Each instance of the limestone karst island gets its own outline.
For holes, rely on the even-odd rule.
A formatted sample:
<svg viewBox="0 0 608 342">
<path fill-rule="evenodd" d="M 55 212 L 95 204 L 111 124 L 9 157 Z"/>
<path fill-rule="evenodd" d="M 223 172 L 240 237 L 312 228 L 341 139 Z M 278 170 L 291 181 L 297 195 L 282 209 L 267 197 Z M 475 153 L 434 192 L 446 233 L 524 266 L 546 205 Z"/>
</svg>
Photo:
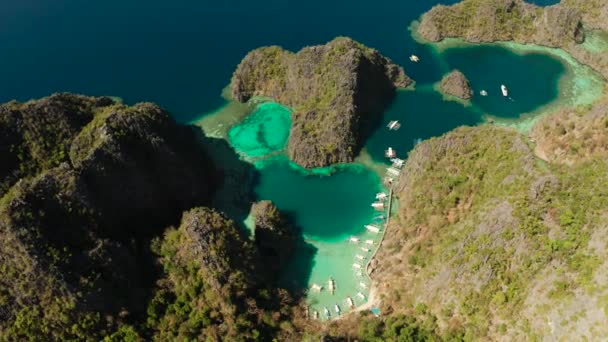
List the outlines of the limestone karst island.
<svg viewBox="0 0 608 342">
<path fill-rule="evenodd" d="M 608 341 L 608 0 L 434 0 L 210 2 L 208 1 L 5 1 L 0 6 L 0 280 L 0 342 L 8 341 L 231 341 Z"/>
</svg>

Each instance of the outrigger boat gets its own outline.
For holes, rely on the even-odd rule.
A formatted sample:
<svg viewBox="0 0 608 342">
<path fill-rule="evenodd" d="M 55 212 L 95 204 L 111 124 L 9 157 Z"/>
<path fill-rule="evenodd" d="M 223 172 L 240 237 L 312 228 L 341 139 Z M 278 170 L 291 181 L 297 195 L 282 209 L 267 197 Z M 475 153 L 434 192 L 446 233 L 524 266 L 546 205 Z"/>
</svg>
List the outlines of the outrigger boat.
<svg viewBox="0 0 608 342">
<path fill-rule="evenodd" d="M 503 84 L 502 86 L 501 84 L 501 91 L 504 97 L 508 97 L 509 95 L 507 87 Z"/>
<path fill-rule="evenodd" d="M 390 121 L 387 125 L 387 128 L 390 130 L 398 130 L 401 126 L 401 124 L 396 120 L 392 120 L 394 121 Z"/>
<path fill-rule="evenodd" d="M 350 308 L 354 308 L 355 304 L 354 306 L 354 302 L 352 298 L 351 297 L 347 297 L 346 301 L 348 305 Z"/>
</svg>

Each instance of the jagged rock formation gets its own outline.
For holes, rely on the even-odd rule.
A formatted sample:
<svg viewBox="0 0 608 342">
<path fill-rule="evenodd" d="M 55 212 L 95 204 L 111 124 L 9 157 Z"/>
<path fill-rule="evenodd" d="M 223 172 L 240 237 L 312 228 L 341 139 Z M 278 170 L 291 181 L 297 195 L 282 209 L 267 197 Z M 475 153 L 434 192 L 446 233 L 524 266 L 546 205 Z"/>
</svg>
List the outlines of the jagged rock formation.
<svg viewBox="0 0 608 342">
<path fill-rule="evenodd" d="M 468 80 L 463 73 L 457 70 L 454 70 L 442 78 L 439 87 L 440 91 L 448 95 L 457 97 L 464 100 L 468 100 L 472 98 L 473 92 L 471 88 Z"/>
<path fill-rule="evenodd" d="M 297 237 L 293 227 L 288 222 L 282 214 L 271 201 L 261 201 L 256 203 L 252 207 L 252 214 L 255 218 L 255 230 L 254 234 L 255 242 L 261 255 L 265 259 L 263 262 L 267 269 L 271 277 L 276 277 L 278 273 L 285 265 L 289 260 L 295 249 L 296 245 Z"/>
<path fill-rule="evenodd" d="M 406 87 L 412 82 L 405 74 L 403 69 L 393 63 L 378 52 L 348 38 L 337 38 L 325 45 L 308 47 L 296 53 L 292 53 L 276 46 L 260 48 L 249 53 L 239 65 L 232 78 L 231 87 L 233 99 L 244 102 L 255 96 L 266 96 L 290 107 L 294 110 L 288 148 L 290 159 L 305 167 L 319 167 L 342 162 L 349 162 L 353 160 L 361 146 L 363 137 L 391 99 L 396 87 Z"/>
<path fill-rule="evenodd" d="M 572 42 L 581 43 L 584 39 L 584 33 L 582 29 L 581 15 L 575 10 L 558 6 L 539 7 L 521 0 L 465 0 L 457 4 L 450 6 L 437 5 L 422 16 L 418 32 L 425 38 L 432 41 L 438 41 L 450 37 L 457 37 L 473 42 L 515 41 L 525 43 L 531 43 L 559 48 Z"/>
<path fill-rule="evenodd" d="M 586 338 L 591 339 L 608 336 L 603 300 L 608 291 L 599 285 L 608 274 L 606 243 L 608 202 L 603 192 L 596 190 L 608 186 L 607 162 L 605 157 L 595 157 L 566 169 L 551 164 L 539 166 L 524 137 L 512 130 L 488 126 L 461 128 L 419 144 L 409 156 L 396 190 L 400 205 L 397 218 L 392 220 L 383 244 L 377 255 L 378 263 L 372 277 L 378 289 L 386 297 L 382 301 L 383 312 L 436 316 L 440 336 L 450 329 L 462 329 L 469 338 L 495 340 L 550 339 L 556 336 L 572 339 Z M 563 319 L 577 316 L 576 321 Z M 584 315 L 576 316 L 583 309 Z"/>
<path fill-rule="evenodd" d="M 600 29 L 606 29 L 601 13 L 608 11 L 608 5 L 596 0 L 589 1 L 567 0 L 552 6 L 542 7 L 527 3 L 522 0 L 464 0 L 452 6 L 437 5 L 421 17 L 418 33 L 424 38 L 435 43 L 446 38 L 460 38 L 472 43 L 504 41 L 512 41 L 524 44 L 535 44 L 550 47 L 560 48 L 568 52 L 581 63 L 591 67 L 608 80 L 608 51 L 591 51 L 581 44 L 585 39 L 584 25 Z"/>
<path fill-rule="evenodd" d="M 233 222 L 214 210 L 206 208 L 197 208 L 184 213 L 180 228 L 167 231 L 163 240 L 157 242 L 157 251 L 166 276 L 158 281 L 158 287 L 148 310 L 154 313 L 147 321 L 154 332 L 154 339 L 160 341 L 184 339 L 222 341 L 227 340 L 244 341 L 258 338 L 265 339 L 270 331 L 275 336 L 282 336 L 275 325 L 290 314 L 289 305 L 293 304 L 286 291 L 262 287 L 260 280 L 260 270 L 256 268 L 258 261 L 254 259 L 256 254 L 252 242 L 243 238 Z M 191 325 L 196 325 L 198 329 L 191 329 Z M 272 322 L 267 320 L 272 316 Z"/>
<path fill-rule="evenodd" d="M 11 186 L 17 176 L 26 178 L 15 183 L 0 199 L 0 258 L 2 262 L 0 288 L 0 335 L 10 340 L 33 339 L 49 340 L 98 338 L 106 332 L 145 311 L 145 300 L 153 265 L 147 254 L 146 241 L 169 224 L 177 221 L 183 210 L 209 202 L 212 170 L 191 129 L 176 124 L 165 111 L 151 104 L 141 104 L 131 107 L 118 104 L 107 98 L 94 98 L 65 94 L 57 95 L 24 104 L 13 102 L 0 107 L 0 126 L 4 132 L 10 132 L 11 148 L 0 150 L 0 160 L 12 160 L 2 172 L 4 186 Z"/>
</svg>

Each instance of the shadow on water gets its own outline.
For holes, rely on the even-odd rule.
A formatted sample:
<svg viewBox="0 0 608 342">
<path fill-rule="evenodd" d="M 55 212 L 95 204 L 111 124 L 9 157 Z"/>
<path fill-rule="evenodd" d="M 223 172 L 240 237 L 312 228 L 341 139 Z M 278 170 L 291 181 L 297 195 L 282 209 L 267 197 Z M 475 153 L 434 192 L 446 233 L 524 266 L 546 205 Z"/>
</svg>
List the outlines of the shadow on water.
<svg viewBox="0 0 608 342">
<path fill-rule="evenodd" d="M 482 121 L 482 115 L 477 112 L 470 106 L 464 106 L 459 102 L 444 100 L 442 95 L 433 90 L 431 86 L 412 91 L 400 91 L 392 105 L 384 115 L 382 124 L 386 125 L 390 120 L 398 120 L 403 124 L 399 130 L 393 131 L 383 128 L 376 131 L 367 142 L 365 147 L 374 160 L 380 162 L 388 162 L 384 155 L 385 151 L 388 147 L 394 148 L 400 158 L 406 157 L 407 153 L 412 150 L 418 140 L 423 140 L 441 135 L 463 125 L 476 125 Z"/>
<path fill-rule="evenodd" d="M 219 185 L 213 201 L 212 206 L 222 212 L 236 223 L 245 236 L 252 237 L 251 227 L 246 227 L 245 222 L 251 212 L 251 205 L 259 199 L 254 190 L 261 182 L 261 172 L 250 163 L 243 161 L 226 140 L 207 137 L 200 131 L 200 141 L 207 151 L 215 165 L 221 165 L 216 174 L 215 178 Z M 303 230 L 297 223 L 296 214 L 279 206 L 281 212 L 292 229 L 296 238 L 295 251 L 290 259 L 286 263 L 285 269 L 289 268 L 289 270 L 278 272 L 282 274 L 289 273 L 289 277 L 280 279 L 289 279 L 288 282 L 278 281 L 279 284 L 288 288 L 297 299 L 303 298 L 314 265 L 313 261 L 318 249 L 304 240 Z M 264 254 L 261 258 L 264 262 Z"/>
</svg>

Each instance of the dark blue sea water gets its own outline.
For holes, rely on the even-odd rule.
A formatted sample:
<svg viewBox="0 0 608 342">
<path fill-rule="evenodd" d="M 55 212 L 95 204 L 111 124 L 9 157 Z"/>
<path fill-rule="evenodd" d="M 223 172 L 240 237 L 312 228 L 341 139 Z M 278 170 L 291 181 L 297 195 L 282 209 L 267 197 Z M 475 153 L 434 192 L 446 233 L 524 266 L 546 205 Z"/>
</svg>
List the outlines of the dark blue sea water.
<svg viewBox="0 0 608 342">
<path fill-rule="evenodd" d="M 295 51 L 306 45 L 323 43 L 339 35 L 347 35 L 380 50 L 401 63 L 414 51 L 426 60 L 427 49 L 415 46 L 406 29 L 410 22 L 436 3 L 452 3 L 456 1 L 381 0 L 377 1 L 345 0 L 325 1 L 319 0 L 297 1 L 270 0 L 253 2 L 244 0 L 210 1 L 181 0 L 177 1 L 155 0 L 140 1 L 126 0 L 20 0 L 1 2 L 0 7 L 0 44 L 2 51 L 0 58 L 0 102 L 14 99 L 23 100 L 40 97 L 59 91 L 71 91 L 94 95 L 113 95 L 121 97 L 127 102 L 154 101 L 169 109 L 179 121 L 190 121 L 200 114 L 214 110 L 222 103 L 221 92 L 241 58 L 250 50 L 263 45 L 278 44 Z M 431 65 L 409 71 L 418 80 L 434 79 L 439 76 Z"/>
</svg>

